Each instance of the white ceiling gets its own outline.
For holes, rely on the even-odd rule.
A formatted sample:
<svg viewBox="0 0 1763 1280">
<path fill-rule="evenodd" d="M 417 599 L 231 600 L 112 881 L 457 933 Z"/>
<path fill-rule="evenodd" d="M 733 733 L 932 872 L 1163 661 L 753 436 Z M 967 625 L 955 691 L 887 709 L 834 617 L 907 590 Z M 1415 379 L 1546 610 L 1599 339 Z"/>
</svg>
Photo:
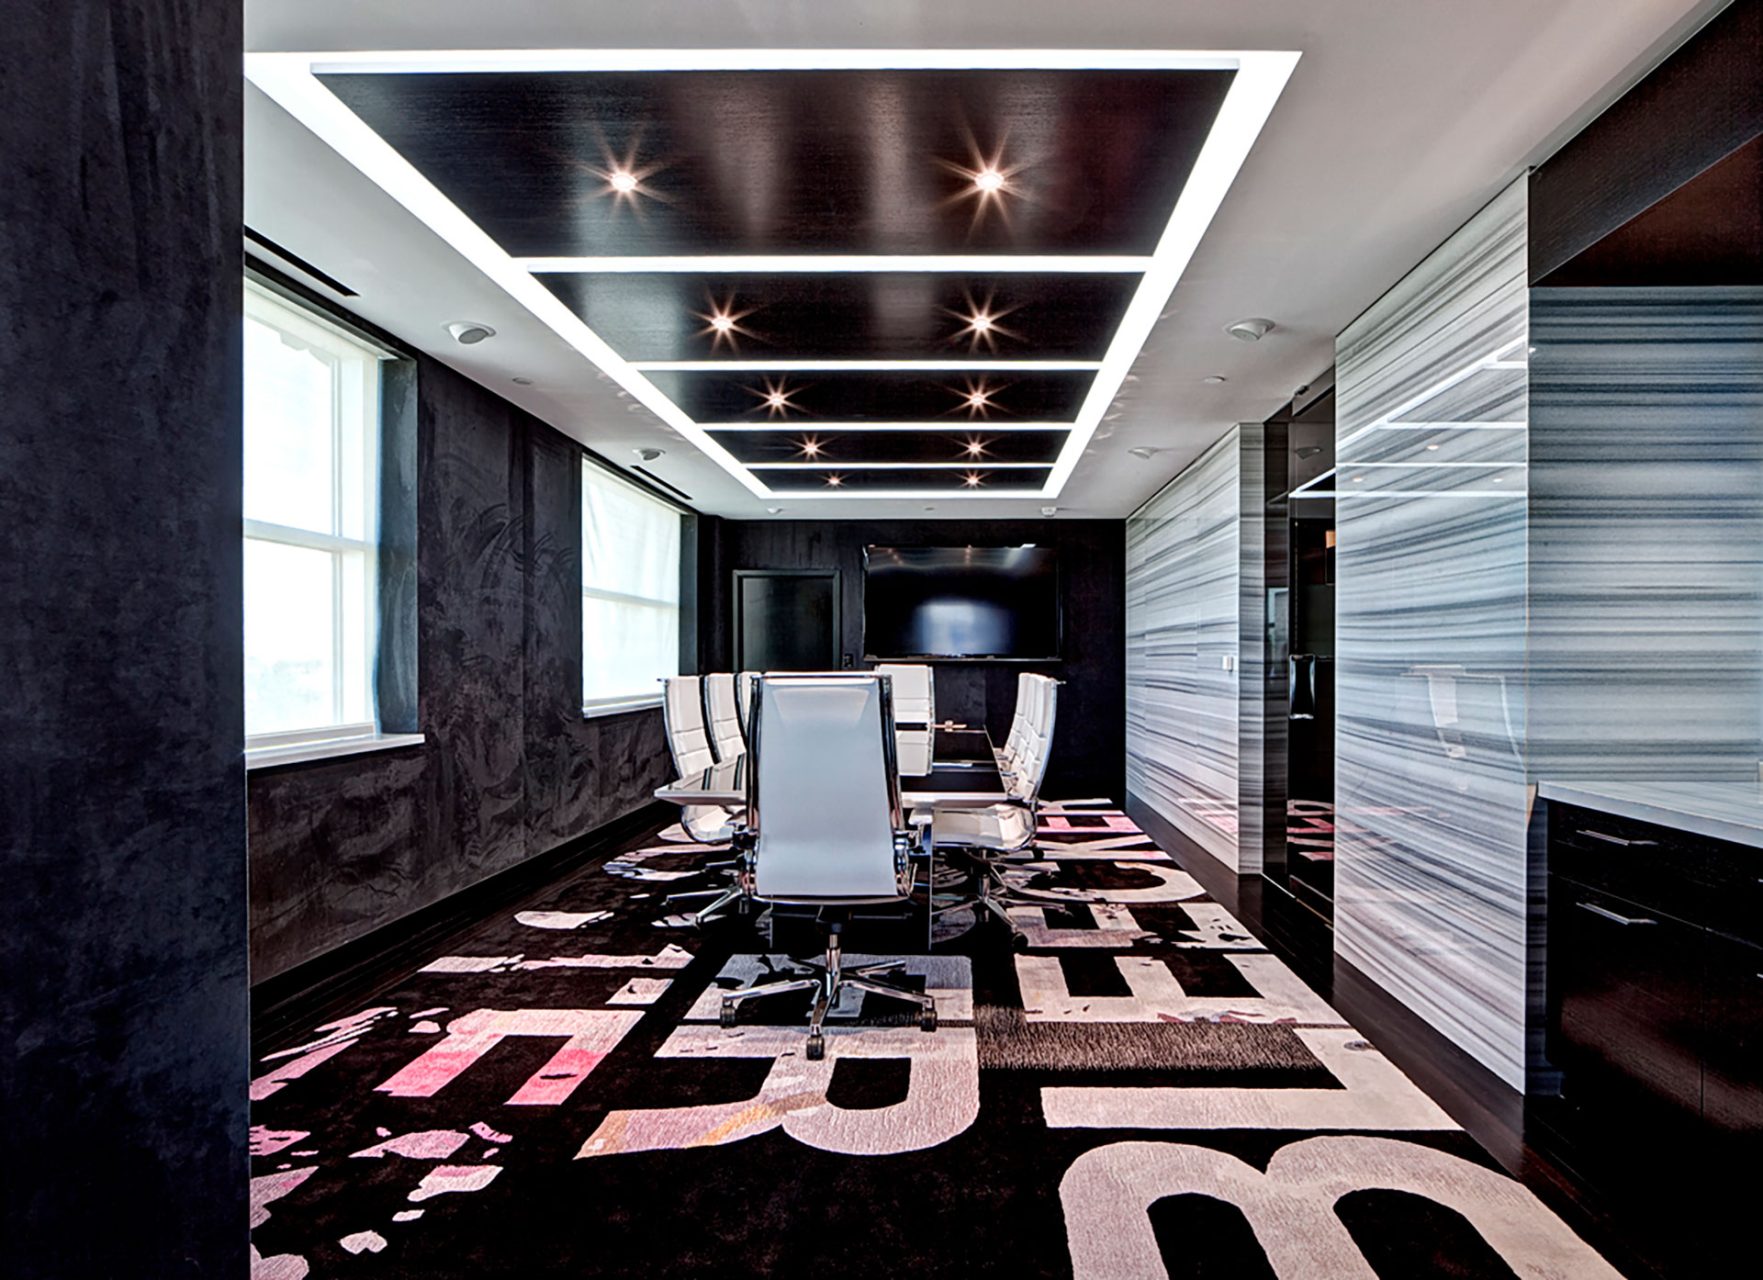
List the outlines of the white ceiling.
<svg viewBox="0 0 1763 1280">
<path fill-rule="evenodd" d="M 1061 516 L 1118 517 L 1130 512 L 1236 422 L 1264 420 L 1332 361 L 1333 335 L 1514 177 L 1552 152 L 1724 4 L 1724 0 L 1377 0 L 1101 0 L 1076 6 L 1067 0 L 869 0 L 832 4 L 820 0 L 495 0 L 425 0 L 421 5 L 334 0 L 251 0 L 245 11 L 248 51 L 501 48 L 1000 48 L 1293 49 L 1304 57 L 1122 391 L 1116 417 L 1105 421 L 1057 503 Z M 702 511 L 739 518 L 767 518 L 768 505 L 785 508 L 779 518 L 920 518 L 1036 516 L 1046 499 L 948 498 L 920 501 L 756 497 L 629 397 L 375 185 L 250 85 L 246 86 L 246 223 L 359 291 L 348 303 L 358 314 L 488 386 L 623 466 L 645 445 L 667 450 L 650 468 L 691 495 Z M 1226 337 L 1222 326 L 1249 315 L 1271 317 L 1279 328 L 1256 345 Z M 467 349 L 451 341 L 444 325 L 460 318 L 494 325 L 497 338 Z M 1148 461 L 1129 456 L 1131 447 L 1159 449 Z"/>
</svg>

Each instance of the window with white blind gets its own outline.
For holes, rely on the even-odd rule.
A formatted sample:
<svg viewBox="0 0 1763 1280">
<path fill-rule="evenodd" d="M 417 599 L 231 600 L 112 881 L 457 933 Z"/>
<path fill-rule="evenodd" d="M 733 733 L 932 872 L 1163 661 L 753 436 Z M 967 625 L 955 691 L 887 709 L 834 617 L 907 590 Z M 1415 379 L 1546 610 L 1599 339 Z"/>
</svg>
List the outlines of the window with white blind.
<svg viewBox="0 0 1763 1280">
<path fill-rule="evenodd" d="M 585 459 L 583 466 L 582 590 L 583 598 L 583 705 L 589 711 L 660 703 L 662 678 L 679 673 L 681 515 L 676 509 Z"/>
<path fill-rule="evenodd" d="M 253 282 L 246 281 L 244 316 L 244 600 L 247 745 L 256 749 L 368 735 L 376 731 L 373 672 L 378 615 L 376 575 L 381 352 Z"/>
</svg>

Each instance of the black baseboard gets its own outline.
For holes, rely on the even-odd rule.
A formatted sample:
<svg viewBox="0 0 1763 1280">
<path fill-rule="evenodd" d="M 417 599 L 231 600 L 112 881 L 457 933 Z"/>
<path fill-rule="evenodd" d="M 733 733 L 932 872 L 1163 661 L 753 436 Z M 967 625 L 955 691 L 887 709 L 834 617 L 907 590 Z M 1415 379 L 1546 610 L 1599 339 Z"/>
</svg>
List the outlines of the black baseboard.
<svg viewBox="0 0 1763 1280">
<path fill-rule="evenodd" d="M 1356 1028 L 1515 1176 L 1524 1170 L 1524 1096 L 1450 1040 L 1352 964 L 1336 956 L 1333 1006 Z"/>
<path fill-rule="evenodd" d="M 493 913 L 510 908 L 566 874 L 676 820 L 676 806 L 655 802 L 493 875 L 470 887 L 385 925 L 251 987 L 251 1028 L 254 1047 L 269 1050 L 291 1032 L 308 1030 L 328 1020 L 354 1012 L 362 1001 L 418 969 L 449 941 Z"/>
</svg>

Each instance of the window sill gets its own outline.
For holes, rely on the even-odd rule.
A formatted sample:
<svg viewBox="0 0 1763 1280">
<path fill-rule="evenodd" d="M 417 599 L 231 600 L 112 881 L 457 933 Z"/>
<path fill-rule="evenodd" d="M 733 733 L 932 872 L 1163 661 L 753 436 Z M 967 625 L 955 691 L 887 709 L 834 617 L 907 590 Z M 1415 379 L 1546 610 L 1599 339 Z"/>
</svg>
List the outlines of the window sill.
<svg viewBox="0 0 1763 1280">
<path fill-rule="evenodd" d="M 247 771 L 279 766 L 317 761 L 422 745 L 426 739 L 421 733 L 363 735 L 299 743 L 248 748 L 245 753 Z"/>
<path fill-rule="evenodd" d="M 583 707 L 583 719 L 588 720 L 632 713 L 645 710 L 661 709 L 663 701 L 661 695 L 657 694 L 611 703 L 588 705 Z"/>
</svg>

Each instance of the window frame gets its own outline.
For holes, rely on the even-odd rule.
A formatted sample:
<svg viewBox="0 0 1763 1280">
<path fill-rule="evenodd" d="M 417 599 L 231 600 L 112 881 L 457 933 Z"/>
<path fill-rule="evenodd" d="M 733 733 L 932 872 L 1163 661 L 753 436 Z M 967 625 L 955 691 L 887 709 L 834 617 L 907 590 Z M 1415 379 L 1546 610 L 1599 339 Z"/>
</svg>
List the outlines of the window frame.
<svg viewBox="0 0 1763 1280">
<path fill-rule="evenodd" d="M 586 616 L 588 600 L 670 610 L 676 638 L 672 676 L 680 665 L 679 635 L 682 629 L 686 606 L 683 574 L 686 561 L 685 544 L 689 511 L 649 487 L 643 485 L 584 451 L 582 455 L 582 516 L 577 525 L 582 538 L 580 595 L 583 603 L 583 669 L 581 699 L 583 717 L 592 718 L 661 707 L 665 696 L 657 675 L 657 688 L 651 693 L 629 693 L 592 699 L 586 693 L 587 667 Z M 671 513 L 680 525 L 673 566 L 674 598 L 669 600 L 589 586 L 585 534 L 588 516 L 590 476 L 600 483 L 621 487 Z"/>
<path fill-rule="evenodd" d="M 378 582 L 381 537 L 380 472 L 384 430 L 384 371 L 400 355 L 250 271 L 242 279 L 246 300 L 240 322 L 256 321 L 341 358 L 367 359 L 357 406 L 345 405 L 352 392 L 333 377 L 330 444 L 331 532 L 324 532 L 243 516 L 241 540 L 326 553 L 331 566 L 331 719 L 323 724 L 245 734 L 247 761 L 273 763 L 346 749 L 359 751 L 364 740 L 401 746 L 410 735 L 382 736 L 375 684 L 382 607 Z M 360 685 L 353 680 L 348 653 L 356 646 Z M 359 583 L 349 584 L 351 557 L 360 557 Z M 358 523 L 361 537 L 342 531 Z M 349 422 L 351 414 L 360 414 L 358 428 Z M 348 715 L 365 708 L 370 718 Z M 360 635 L 349 634 L 359 624 Z"/>
</svg>

